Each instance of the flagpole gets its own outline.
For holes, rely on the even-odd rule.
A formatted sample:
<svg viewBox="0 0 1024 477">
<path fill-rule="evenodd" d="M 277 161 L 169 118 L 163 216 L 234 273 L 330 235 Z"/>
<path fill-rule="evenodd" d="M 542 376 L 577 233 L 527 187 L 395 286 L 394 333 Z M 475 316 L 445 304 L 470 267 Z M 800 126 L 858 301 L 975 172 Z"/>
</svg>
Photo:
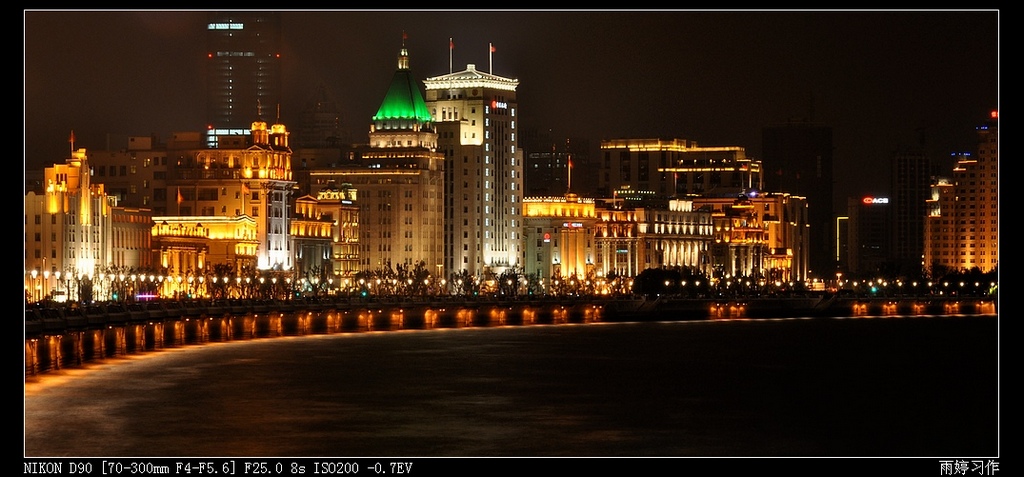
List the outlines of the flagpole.
<svg viewBox="0 0 1024 477">
<path fill-rule="evenodd" d="M 489 43 L 489 73 L 493 74 L 493 56 L 494 48 L 492 43 Z"/>
<path fill-rule="evenodd" d="M 454 38 L 450 37 L 449 48 L 449 73 L 451 74 L 453 71 L 453 50 L 454 46 L 453 39 Z"/>
</svg>

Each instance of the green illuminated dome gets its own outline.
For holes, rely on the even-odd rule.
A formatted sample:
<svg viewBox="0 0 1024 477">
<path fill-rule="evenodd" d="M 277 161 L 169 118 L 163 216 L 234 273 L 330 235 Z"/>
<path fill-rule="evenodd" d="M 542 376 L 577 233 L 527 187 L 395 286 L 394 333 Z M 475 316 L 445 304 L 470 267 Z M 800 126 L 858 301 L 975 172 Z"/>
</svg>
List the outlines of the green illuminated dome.
<svg viewBox="0 0 1024 477">
<path fill-rule="evenodd" d="M 388 91 L 379 109 L 373 117 L 373 122 L 393 122 L 427 124 L 432 123 L 432 117 L 428 109 L 408 66 L 408 51 L 403 47 L 399 59 L 399 69 L 396 71 Z M 392 127 L 389 129 L 406 129 L 410 127 Z"/>
</svg>

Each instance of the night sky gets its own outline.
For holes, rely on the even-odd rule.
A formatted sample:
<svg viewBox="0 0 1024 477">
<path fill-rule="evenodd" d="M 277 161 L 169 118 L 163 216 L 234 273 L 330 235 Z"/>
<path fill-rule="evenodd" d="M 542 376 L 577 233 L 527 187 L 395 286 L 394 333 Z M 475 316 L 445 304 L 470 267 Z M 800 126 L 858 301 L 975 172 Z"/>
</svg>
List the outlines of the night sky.
<svg viewBox="0 0 1024 477">
<path fill-rule="evenodd" d="M 999 10 L 920 11 L 287 11 L 283 16 L 284 98 L 280 107 L 282 123 L 295 124 L 320 85 L 339 107 L 344 128 L 353 141 L 366 142 L 370 121 L 388 88 L 405 31 L 412 72 L 421 79 L 449 72 L 449 38 L 453 38 L 452 61 L 456 72 L 472 62 L 480 70 L 519 79 L 520 130 L 550 130 L 554 136 L 588 138 L 595 150 L 603 138 L 685 138 L 706 146 L 743 146 L 751 157 L 760 158 L 761 128 L 793 119 L 810 119 L 833 127 L 838 196 L 888 193 L 888 159 L 897 146 L 925 144 L 926 151 L 936 157 L 973 149 L 974 128 L 999 104 Z M 33 170 L 68 158 L 70 131 L 75 130 L 76 148 L 105 149 L 107 135 L 158 135 L 165 140 L 171 132 L 204 130 L 205 115 L 205 11 L 35 11 L 24 11 L 24 76 L 25 166 Z M 488 44 L 494 44 L 493 68 L 489 65 Z"/>
</svg>

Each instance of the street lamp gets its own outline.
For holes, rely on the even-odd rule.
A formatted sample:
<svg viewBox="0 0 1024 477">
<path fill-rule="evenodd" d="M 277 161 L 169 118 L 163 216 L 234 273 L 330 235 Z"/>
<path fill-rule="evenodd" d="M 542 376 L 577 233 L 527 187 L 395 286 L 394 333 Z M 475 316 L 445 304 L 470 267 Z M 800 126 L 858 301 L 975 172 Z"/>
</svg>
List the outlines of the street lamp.
<svg viewBox="0 0 1024 477">
<path fill-rule="evenodd" d="M 32 269 L 30 273 L 32 280 L 31 286 L 33 287 L 33 301 L 39 301 L 39 295 L 40 289 L 37 282 L 38 272 L 36 269 Z"/>
</svg>

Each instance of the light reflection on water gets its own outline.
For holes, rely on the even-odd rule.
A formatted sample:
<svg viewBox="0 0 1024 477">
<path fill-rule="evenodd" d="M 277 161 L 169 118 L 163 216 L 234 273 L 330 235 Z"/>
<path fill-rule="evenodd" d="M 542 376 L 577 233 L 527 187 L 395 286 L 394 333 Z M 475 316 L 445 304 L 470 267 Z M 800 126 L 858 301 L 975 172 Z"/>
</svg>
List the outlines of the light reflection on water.
<svg viewBox="0 0 1024 477">
<path fill-rule="evenodd" d="M 997 321 L 996 317 L 832 319 L 535 326 L 319 335 L 238 341 L 172 349 L 42 375 L 25 384 L 25 443 L 27 456 L 650 456 L 928 456 L 997 455 Z M 974 386 L 937 386 L 968 379 Z"/>
</svg>

